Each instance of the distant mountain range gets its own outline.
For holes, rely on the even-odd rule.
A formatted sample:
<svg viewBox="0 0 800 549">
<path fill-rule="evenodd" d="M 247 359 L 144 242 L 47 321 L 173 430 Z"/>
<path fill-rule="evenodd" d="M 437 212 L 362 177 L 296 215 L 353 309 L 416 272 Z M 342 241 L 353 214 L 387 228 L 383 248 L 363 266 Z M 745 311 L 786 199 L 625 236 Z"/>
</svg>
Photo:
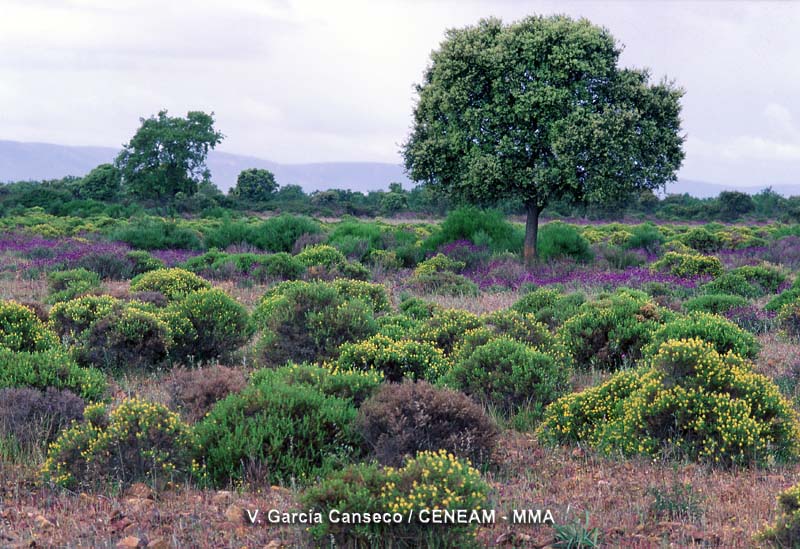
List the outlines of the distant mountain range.
<svg viewBox="0 0 800 549">
<path fill-rule="evenodd" d="M 225 192 L 235 184 L 237 176 L 242 170 L 250 168 L 262 168 L 272 171 L 280 185 L 298 184 L 307 192 L 336 188 L 364 192 L 387 189 L 390 182 L 401 182 L 406 189 L 414 185 L 405 175 L 402 166 L 388 163 L 370 162 L 337 162 L 294 164 L 282 164 L 260 158 L 215 151 L 211 151 L 207 161 L 214 183 Z M 0 182 L 51 179 L 61 178 L 68 175 L 83 176 L 99 164 L 110 162 L 117 156 L 118 149 L 107 147 L 69 146 L 0 140 Z M 753 194 L 768 186 L 734 186 L 687 180 L 680 180 L 667 186 L 667 194 L 689 194 L 700 198 L 716 196 L 723 190 L 735 190 Z M 794 185 L 776 185 L 772 187 L 775 192 L 788 196 L 800 195 L 800 184 Z"/>
</svg>

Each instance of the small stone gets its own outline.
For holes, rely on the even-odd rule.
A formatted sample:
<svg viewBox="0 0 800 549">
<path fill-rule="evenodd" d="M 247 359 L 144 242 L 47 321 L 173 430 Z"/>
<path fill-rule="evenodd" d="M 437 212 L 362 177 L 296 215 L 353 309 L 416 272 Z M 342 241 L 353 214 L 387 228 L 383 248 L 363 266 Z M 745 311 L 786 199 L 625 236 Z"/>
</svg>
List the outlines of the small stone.
<svg viewBox="0 0 800 549">
<path fill-rule="evenodd" d="M 141 542 L 140 538 L 132 536 L 128 536 L 119 541 L 116 546 L 119 549 L 135 549 L 139 547 Z"/>
</svg>

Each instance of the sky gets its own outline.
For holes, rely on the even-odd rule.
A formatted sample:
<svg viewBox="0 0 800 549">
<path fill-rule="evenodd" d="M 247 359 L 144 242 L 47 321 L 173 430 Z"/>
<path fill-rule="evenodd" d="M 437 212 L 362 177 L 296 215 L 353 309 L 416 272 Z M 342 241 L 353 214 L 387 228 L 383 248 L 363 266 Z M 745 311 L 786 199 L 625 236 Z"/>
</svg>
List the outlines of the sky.
<svg viewBox="0 0 800 549">
<path fill-rule="evenodd" d="M 166 108 L 171 115 L 185 115 L 188 110 L 214 111 L 217 128 L 227 136 L 217 150 L 255 156 L 283 163 L 335 161 L 371 161 L 401 163 L 399 151 L 409 132 L 417 82 L 448 28 L 463 27 L 493 15 L 509 22 L 531 15 L 563 13 L 605 26 L 624 47 L 620 65 L 650 69 L 654 79 L 669 78 L 685 89 L 682 114 L 686 156 L 679 178 L 725 184 L 760 186 L 799 183 L 800 164 L 800 2 L 559 1 L 395 0 L 0 0 L 0 139 L 73 145 L 121 146 L 131 138 L 143 118 Z"/>
</svg>

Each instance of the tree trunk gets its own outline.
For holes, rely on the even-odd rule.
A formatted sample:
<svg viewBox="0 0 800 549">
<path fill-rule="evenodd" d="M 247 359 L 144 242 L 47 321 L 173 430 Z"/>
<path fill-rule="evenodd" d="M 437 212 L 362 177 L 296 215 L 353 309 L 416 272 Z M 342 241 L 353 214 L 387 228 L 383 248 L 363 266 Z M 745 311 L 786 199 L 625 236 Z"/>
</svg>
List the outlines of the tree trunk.
<svg viewBox="0 0 800 549">
<path fill-rule="evenodd" d="M 524 246 L 524 259 L 526 266 L 530 267 L 535 264 L 537 256 L 537 247 L 538 225 L 540 210 L 539 205 L 535 202 L 526 204 L 527 212 L 526 228 Z"/>
</svg>

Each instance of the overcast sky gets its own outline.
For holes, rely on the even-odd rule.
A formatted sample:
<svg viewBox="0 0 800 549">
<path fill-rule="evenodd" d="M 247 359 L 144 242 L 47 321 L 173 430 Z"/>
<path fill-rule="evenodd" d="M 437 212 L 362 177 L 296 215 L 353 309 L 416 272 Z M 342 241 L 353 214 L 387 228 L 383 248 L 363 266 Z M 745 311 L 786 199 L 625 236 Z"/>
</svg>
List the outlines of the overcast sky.
<svg viewBox="0 0 800 549">
<path fill-rule="evenodd" d="M 166 107 L 172 115 L 184 115 L 189 110 L 215 111 L 218 128 L 227 136 L 218 150 L 252 155 L 284 163 L 323 161 L 401 161 L 398 151 L 410 128 L 414 83 L 420 81 L 431 51 L 439 45 L 447 28 L 464 26 L 493 15 L 509 22 L 531 14 L 567 13 L 606 26 L 625 47 L 621 61 L 624 66 L 649 67 L 656 78 L 667 76 L 686 89 L 683 105 L 686 158 L 679 177 L 720 183 L 758 185 L 800 182 L 800 2 L 571 2 L 376 0 L 222 0 L 0 0 L 0 139 L 79 145 L 120 146 L 134 134 L 140 119 Z"/>
</svg>

